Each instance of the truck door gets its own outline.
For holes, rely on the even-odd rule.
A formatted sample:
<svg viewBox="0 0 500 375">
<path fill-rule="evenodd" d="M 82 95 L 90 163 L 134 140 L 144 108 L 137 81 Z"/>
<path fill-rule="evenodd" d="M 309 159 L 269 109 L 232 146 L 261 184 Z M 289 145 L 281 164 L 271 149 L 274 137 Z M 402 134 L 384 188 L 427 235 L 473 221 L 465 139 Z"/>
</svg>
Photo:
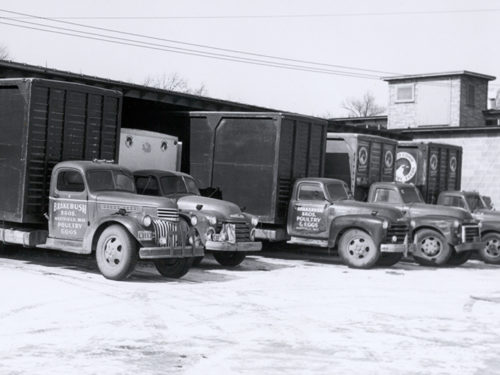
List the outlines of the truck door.
<svg viewBox="0 0 500 375">
<path fill-rule="evenodd" d="M 76 169 L 64 168 L 60 168 L 54 176 L 56 181 L 52 181 L 49 206 L 49 236 L 52 238 L 72 240 L 82 240 L 88 225 L 88 200 L 87 191 L 82 173 Z"/>
<path fill-rule="evenodd" d="M 297 187 L 294 195 L 290 204 L 288 219 L 288 229 L 289 235 L 303 237 L 323 239 L 328 239 L 328 208 L 330 204 L 326 198 L 326 195 L 322 184 L 318 182 L 300 182 Z"/>
</svg>

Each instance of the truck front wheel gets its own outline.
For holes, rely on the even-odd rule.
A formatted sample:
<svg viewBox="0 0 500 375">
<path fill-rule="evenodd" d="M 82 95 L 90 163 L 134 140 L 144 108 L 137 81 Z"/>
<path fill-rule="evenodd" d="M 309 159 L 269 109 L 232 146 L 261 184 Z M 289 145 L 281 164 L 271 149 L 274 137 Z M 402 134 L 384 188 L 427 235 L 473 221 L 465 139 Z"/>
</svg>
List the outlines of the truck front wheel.
<svg viewBox="0 0 500 375">
<path fill-rule="evenodd" d="M 429 229 L 424 229 L 417 232 L 415 236 L 415 242 L 416 248 L 413 254 L 415 261 L 421 265 L 428 266 L 442 266 L 447 263 L 451 256 L 453 251 L 447 242 L 445 237 L 437 231 Z"/>
<path fill-rule="evenodd" d="M 96 251 L 96 258 L 98 267 L 101 273 L 105 278 L 113 280 L 124 280 L 133 272 L 138 258 L 137 245 L 135 241 L 125 229 L 119 225 L 111 225 L 104 230 L 101 234 L 98 241 Z"/>
<path fill-rule="evenodd" d="M 487 245 L 479 250 L 479 254 L 481 258 L 485 263 L 494 264 L 500 264 L 500 233 L 489 233 L 484 235 L 482 239 Z"/>
<path fill-rule="evenodd" d="M 369 234 L 363 231 L 355 229 L 351 229 L 344 233 L 341 238 L 338 245 L 338 252 L 344 263 L 351 268 L 360 268 L 365 269 L 373 267 L 380 257 L 380 251 Z"/>
<path fill-rule="evenodd" d="M 235 267 L 242 263 L 246 256 L 246 254 L 242 252 L 220 252 L 216 251 L 212 253 L 214 257 L 219 264 L 226 267 Z"/>
<path fill-rule="evenodd" d="M 188 272 L 191 267 L 193 263 L 193 258 L 177 258 L 173 259 L 158 259 L 154 261 L 155 266 L 158 271 L 162 276 L 170 278 L 175 278 L 177 279 L 183 277 Z"/>
</svg>

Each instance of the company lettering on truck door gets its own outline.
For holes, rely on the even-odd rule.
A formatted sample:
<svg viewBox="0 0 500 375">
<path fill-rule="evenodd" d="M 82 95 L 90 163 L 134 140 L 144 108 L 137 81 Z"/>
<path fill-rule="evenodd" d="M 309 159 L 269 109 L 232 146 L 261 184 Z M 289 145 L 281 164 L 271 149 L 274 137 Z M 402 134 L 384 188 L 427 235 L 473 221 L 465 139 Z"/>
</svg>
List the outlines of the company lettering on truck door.
<svg viewBox="0 0 500 375">
<path fill-rule="evenodd" d="M 81 240 L 84 236 L 87 227 L 88 219 L 87 194 L 83 177 L 79 171 L 70 169 L 60 171 L 57 177 L 57 181 L 56 190 L 54 196 L 50 198 L 51 224 L 51 232 L 55 238 L 74 240 Z"/>
<path fill-rule="evenodd" d="M 298 189 L 298 194 L 296 203 L 293 208 L 293 229 L 297 231 L 301 231 L 318 234 L 327 231 L 325 213 L 326 209 L 326 198 L 323 190 L 320 184 L 314 183 L 302 183 Z"/>
</svg>

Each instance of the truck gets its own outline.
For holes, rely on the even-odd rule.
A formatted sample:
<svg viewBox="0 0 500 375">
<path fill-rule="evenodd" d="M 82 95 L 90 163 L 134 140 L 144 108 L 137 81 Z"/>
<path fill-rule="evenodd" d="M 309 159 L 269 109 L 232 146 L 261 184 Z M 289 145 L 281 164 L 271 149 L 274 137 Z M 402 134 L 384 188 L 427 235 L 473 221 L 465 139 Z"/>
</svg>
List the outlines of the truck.
<svg viewBox="0 0 500 375">
<path fill-rule="evenodd" d="M 337 178 L 343 180 L 349 185 L 355 199 L 361 201 L 365 201 L 367 197 L 370 185 L 375 182 L 384 181 L 394 181 L 395 167 L 395 160 L 396 150 L 398 141 L 387 138 L 373 135 L 350 133 L 335 133 L 329 132 L 327 136 L 324 177 Z"/>
<path fill-rule="evenodd" d="M 138 259 L 151 259 L 160 273 L 168 277 L 181 277 L 188 271 L 194 257 L 203 255 L 203 249 L 190 245 L 188 240 L 194 236 L 180 218 L 174 201 L 164 198 L 145 197 L 136 193 L 131 171 L 110 162 L 117 159 L 120 124 L 121 93 L 78 84 L 31 78 L 0 80 L 0 181 L 0 237 L 2 245 L 21 245 L 27 247 L 58 250 L 81 254 L 95 253 L 98 267 L 104 277 L 114 280 L 123 280 L 132 273 Z"/>
<path fill-rule="evenodd" d="M 479 256 L 485 263 L 496 264 L 500 264 L 500 212 L 493 211 L 486 205 L 482 196 L 477 192 L 455 191 L 442 191 L 438 197 L 437 204 L 439 205 L 464 209 L 471 213 L 474 218 L 482 223 L 481 232 L 482 240 L 486 243 L 485 246 L 479 249 Z"/>
<path fill-rule="evenodd" d="M 368 202 L 378 204 L 384 207 L 393 207 L 398 209 L 413 221 L 412 230 L 412 236 L 414 240 L 413 257 L 419 264 L 429 266 L 459 265 L 465 263 L 470 257 L 472 252 L 477 251 L 486 244 L 481 240 L 481 223 L 474 219 L 470 213 L 462 209 L 425 203 L 419 190 L 414 184 L 395 182 L 378 182 L 371 185 L 368 197 Z"/>
<path fill-rule="evenodd" d="M 180 172 L 160 170 L 140 170 L 134 172 L 135 182 L 138 193 L 153 196 L 163 196 L 174 200 L 177 204 L 181 214 L 191 222 L 196 236 L 197 243 L 207 251 L 211 252 L 218 263 L 227 267 L 235 267 L 242 263 L 248 253 L 262 250 L 262 243 L 255 240 L 255 228 L 258 223 L 258 217 L 245 213 L 235 204 L 227 201 L 201 196 L 200 192 L 194 179 L 190 175 Z M 195 265 L 201 262 L 202 256 L 195 260 Z"/>
<path fill-rule="evenodd" d="M 346 264 L 352 267 L 369 268 L 377 264 L 394 262 L 394 253 L 402 254 L 407 248 L 409 222 L 395 209 L 378 207 L 374 209 L 371 205 L 353 201 L 348 185 L 337 179 L 323 179 L 327 131 L 327 121 L 317 118 L 277 112 L 256 113 L 238 112 L 186 112 L 173 114 L 166 120 L 165 129 L 180 138 L 190 157 L 183 160 L 182 171 L 191 175 L 198 181 L 201 188 L 211 188 L 220 190 L 224 199 L 232 202 L 259 219 L 255 232 L 256 239 L 273 242 L 287 241 L 291 244 L 322 247 L 328 249 L 336 248 Z"/>
<path fill-rule="evenodd" d="M 462 150 L 461 146 L 430 142 L 399 142 L 397 148 L 395 181 L 405 183 L 413 183 L 420 191 L 426 203 L 436 203 L 439 193 L 446 190 L 460 190 L 461 184 Z"/>
</svg>

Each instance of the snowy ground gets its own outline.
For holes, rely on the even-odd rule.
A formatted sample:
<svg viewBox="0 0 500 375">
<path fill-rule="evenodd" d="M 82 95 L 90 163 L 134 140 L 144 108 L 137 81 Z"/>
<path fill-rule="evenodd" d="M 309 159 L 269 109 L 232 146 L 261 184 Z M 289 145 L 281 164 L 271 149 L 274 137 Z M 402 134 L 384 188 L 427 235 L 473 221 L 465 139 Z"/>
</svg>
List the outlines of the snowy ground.
<svg viewBox="0 0 500 375">
<path fill-rule="evenodd" d="M 0 374 L 329 374 L 500 374 L 500 268 L 472 261 L 456 269 L 432 269 L 404 263 L 391 268 L 366 271 L 351 270 L 341 265 L 338 260 L 320 256 L 285 255 L 273 252 L 272 257 L 251 256 L 238 270 L 225 270 L 209 259 L 180 280 L 166 280 L 157 275 L 151 265 L 143 263 L 129 282 L 109 282 L 98 274 L 94 261 L 85 257 L 24 250 L 16 255 L 0 256 Z"/>
</svg>

